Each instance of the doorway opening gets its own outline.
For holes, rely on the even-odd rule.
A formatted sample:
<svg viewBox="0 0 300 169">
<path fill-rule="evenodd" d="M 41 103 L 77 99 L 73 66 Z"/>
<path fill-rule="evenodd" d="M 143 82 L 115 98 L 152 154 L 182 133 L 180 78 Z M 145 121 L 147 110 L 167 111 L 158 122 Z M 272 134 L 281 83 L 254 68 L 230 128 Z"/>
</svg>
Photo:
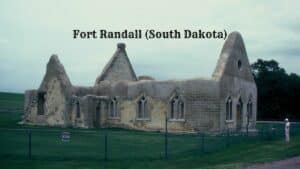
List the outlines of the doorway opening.
<svg viewBox="0 0 300 169">
<path fill-rule="evenodd" d="M 38 110 L 37 114 L 40 115 L 44 115 L 45 111 L 45 96 L 46 92 L 38 92 L 38 101 L 37 99 L 38 103 L 38 106 L 37 104 Z"/>
<path fill-rule="evenodd" d="M 237 109 L 236 120 L 236 127 L 237 129 L 241 129 L 242 127 L 242 123 L 243 109 L 243 103 L 241 98 L 239 98 L 238 103 L 236 109 Z"/>
<path fill-rule="evenodd" d="M 94 126 L 97 128 L 101 127 L 100 122 L 101 115 L 100 117 L 101 113 L 101 104 L 99 104 L 101 103 L 97 104 L 95 111 L 95 115 Z"/>
</svg>

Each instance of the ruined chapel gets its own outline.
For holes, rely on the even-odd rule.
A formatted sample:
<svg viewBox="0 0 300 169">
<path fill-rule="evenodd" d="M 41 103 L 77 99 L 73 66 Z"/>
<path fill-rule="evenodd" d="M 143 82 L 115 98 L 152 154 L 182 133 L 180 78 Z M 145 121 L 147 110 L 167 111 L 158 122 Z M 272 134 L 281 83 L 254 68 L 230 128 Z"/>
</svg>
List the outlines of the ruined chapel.
<svg viewBox="0 0 300 169">
<path fill-rule="evenodd" d="M 40 86 L 37 90 L 29 90 L 25 91 L 25 98 L 24 113 L 22 123 L 26 124 L 86 128 L 117 127 L 142 130 L 163 130 L 167 121 L 169 131 L 220 131 L 228 128 L 235 129 L 242 129 L 248 127 L 255 130 L 257 103 L 257 90 L 255 82 L 251 72 L 249 62 L 243 40 L 239 32 L 232 32 L 227 38 L 221 51 L 215 70 L 210 78 L 197 78 L 182 80 L 174 80 L 158 81 L 151 77 L 147 76 L 143 76 L 137 77 L 128 57 L 123 43 L 118 43 L 116 51 L 101 73 L 96 79 L 94 85 L 89 87 L 76 86 L 71 83 L 63 66 L 60 62 L 57 55 L 52 55 L 47 65 L 46 72 Z"/>
</svg>

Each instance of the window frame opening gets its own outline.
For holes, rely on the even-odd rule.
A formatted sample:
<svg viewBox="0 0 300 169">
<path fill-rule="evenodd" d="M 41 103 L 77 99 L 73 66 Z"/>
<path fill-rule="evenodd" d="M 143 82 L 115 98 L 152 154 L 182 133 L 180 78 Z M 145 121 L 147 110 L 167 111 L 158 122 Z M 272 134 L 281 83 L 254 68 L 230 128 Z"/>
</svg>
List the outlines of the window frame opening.
<svg viewBox="0 0 300 169">
<path fill-rule="evenodd" d="M 243 112 L 244 104 L 241 97 L 239 97 L 238 102 L 236 105 L 236 126 L 239 130 L 240 129 L 243 127 L 243 118 L 244 110 Z"/>
<path fill-rule="evenodd" d="M 120 118 L 120 114 L 118 110 L 118 101 L 116 97 L 112 97 L 114 98 L 110 100 L 108 105 L 109 107 L 109 111 L 108 115 L 109 114 L 108 118 L 111 119 L 118 119 Z"/>
<path fill-rule="evenodd" d="M 81 110 L 79 101 L 76 101 L 76 118 L 81 118 Z"/>
<path fill-rule="evenodd" d="M 176 96 L 173 96 L 169 102 L 170 109 L 169 112 L 170 121 L 184 121 L 185 119 L 185 111 L 184 102 L 178 95 L 174 95 Z"/>
<path fill-rule="evenodd" d="M 253 118 L 253 105 L 251 97 L 248 101 L 247 106 L 247 114 L 248 120 L 252 120 Z"/>
<path fill-rule="evenodd" d="M 242 63 L 241 59 L 238 59 L 237 64 L 238 70 L 241 70 L 242 68 Z"/>
<path fill-rule="evenodd" d="M 45 98 L 46 92 L 38 92 L 37 101 L 37 114 L 40 115 L 44 115 L 45 113 L 45 104 L 46 100 Z"/>
<path fill-rule="evenodd" d="M 148 120 L 150 119 L 149 114 L 147 108 L 147 106 L 148 102 L 146 97 L 144 96 L 142 96 L 137 102 L 137 118 L 135 119 L 140 120 Z"/>
<path fill-rule="evenodd" d="M 232 113 L 232 100 L 231 96 L 229 96 L 226 101 L 226 121 L 231 121 L 233 120 L 232 116 L 233 118 Z"/>
</svg>

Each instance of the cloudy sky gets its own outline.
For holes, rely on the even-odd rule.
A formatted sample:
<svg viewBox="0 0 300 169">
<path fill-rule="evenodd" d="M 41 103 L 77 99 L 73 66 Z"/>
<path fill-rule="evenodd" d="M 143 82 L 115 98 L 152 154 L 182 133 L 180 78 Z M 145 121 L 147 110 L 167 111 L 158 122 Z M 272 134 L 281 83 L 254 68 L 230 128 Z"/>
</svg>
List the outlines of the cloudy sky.
<svg viewBox="0 0 300 169">
<path fill-rule="evenodd" d="M 72 35 L 72 29 L 90 30 L 105 29 L 116 31 L 127 29 L 148 29 L 165 30 L 174 29 L 215 30 L 239 31 L 244 39 L 250 62 L 255 62 L 258 58 L 267 59 L 276 59 L 289 73 L 294 72 L 300 74 L 300 22 L 299 1 L 246 1 L 233 0 L 229 1 L 183 1 L 179 2 L 173 1 L 143 1 L 138 0 L 116 1 L 71 1 L 50 0 L 46 1 L 34 0 L 19 1 L 7 0 L 0 1 L 0 91 L 17 92 L 24 92 L 24 90 L 38 88 L 45 72 L 46 64 L 52 54 L 58 54 L 73 84 L 78 85 L 91 86 L 107 62 L 115 51 L 117 42 L 126 42 L 126 49 L 137 75 L 150 75 L 160 80 L 171 79 L 184 79 L 196 77 L 210 77 L 214 69 L 224 41 L 215 39 L 205 40 L 198 39 L 168 40 L 114 40 L 104 39 L 82 40 L 73 40 Z"/>
</svg>

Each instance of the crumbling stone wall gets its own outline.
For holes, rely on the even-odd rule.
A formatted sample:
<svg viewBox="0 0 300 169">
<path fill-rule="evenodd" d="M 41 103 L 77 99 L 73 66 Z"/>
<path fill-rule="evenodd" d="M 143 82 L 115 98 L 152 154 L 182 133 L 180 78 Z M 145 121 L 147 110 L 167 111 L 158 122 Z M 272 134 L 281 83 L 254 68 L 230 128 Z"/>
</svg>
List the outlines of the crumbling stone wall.
<svg viewBox="0 0 300 169">
<path fill-rule="evenodd" d="M 58 59 L 57 55 L 52 55 L 47 65 L 46 73 L 40 86 L 38 90 L 25 92 L 25 111 L 30 112 L 28 117 L 23 119 L 23 123 L 44 125 L 57 126 L 68 126 L 70 118 L 69 120 L 68 112 L 70 108 L 69 100 L 71 95 L 72 86 L 70 81 L 65 71 L 63 66 Z M 30 101 L 26 101 L 31 98 L 34 93 L 35 97 L 34 103 L 32 103 L 31 110 L 26 111 L 30 105 L 28 105 Z M 40 110 L 39 107 L 43 107 Z"/>
<path fill-rule="evenodd" d="M 137 116 L 137 106 L 138 98 L 137 98 L 133 100 L 123 100 L 120 104 L 120 118 L 118 119 L 111 119 L 107 118 L 107 125 L 110 126 L 120 127 L 132 129 L 146 130 L 150 130 L 163 131 L 165 127 L 166 112 L 167 113 L 168 112 L 168 108 L 169 104 L 164 101 L 158 99 L 147 97 L 147 104 L 149 104 L 149 110 L 148 108 L 149 118 L 145 119 L 138 119 Z M 168 123 L 168 127 L 170 131 L 174 131 L 193 130 L 193 126 L 192 128 L 186 121 L 170 121 L 169 119 Z"/>
<path fill-rule="evenodd" d="M 45 101 L 44 102 L 42 106 L 44 107 L 43 110 L 42 114 L 38 114 L 38 106 L 39 98 L 38 96 L 41 91 L 38 90 L 34 90 L 26 91 L 25 94 L 25 112 L 26 110 L 25 116 L 23 120 L 24 123 L 55 126 L 65 126 L 67 121 L 66 116 L 66 107 L 67 101 L 65 96 L 62 92 L 61 84 L 59 82 L 57 78 L 52 78 L 47 85 L 48 86 L 46 91 L 42 91 L 44 94 L 43 96 Z"/>
<path fill-rule="evenodd" d="M 212 80 L 199 79 L 201 80 L 190 80 L 186 82 L 185 89 L 186 87 L 185 94 L 187 107 L 186 114 L 186 120 L 195 128 L 200 131 L 215 131 L 219 130 L 220 107 L 219 100 L 219 87 L 217 81 Z"/>
<path fill-rule="evenodd" d="M 34 115 L 37 114 L 37 90 L 26 90 L 24 96 L 24 114 L 22 118 L 21 124 L 28 123 L 33 123 Z"/>
<path fill-rule="evenodd" d="M 170 131 L 220 131 L 229 128 L 236 128 L 238 120 L 236 106 L 240 98 L 243 102 L 243 110 L 241 116 L 241 126 L 246 127 L 248 121 L 247 114 L 247 102 L 251 96 L 252 104 L 253 116 L 250 121 L 250 128 L 255 129 L 257 98 L 257 89 L 250 70 L 250 65 L 241 35 L 236 32 L 232 32 L 228 37 L 224 44 L 222 51 L 212 78 L 198 78 L 186 80 L 177 80 L 157 81 L 147 76 L 142 76 L 138 80 L 125 51 L 125 44 L 118 44 L 117 50 L 96 81 L 94 86 L 87 87 L 73 86 L 57 56 L 53 55 L 48 62 L 46 73 L 38 90 L 30 90 L 25 92 L 24 117 L 22 122 L 28 124 L 49 125 L 70 126 L 83 128 L 104 127 L 119 127 L 146 130 L 164 130 L 166 116 L 168 119 L 168 127 Z M 178 97 L 184 103 L 183 112 L 183 118 L 177 119 L 171 119 L 171 101 L 174 96 Z M 147 118 L 142 119 L 137 117 L 138 107 L 138 101 L 144 96 L 147 102 L 145 109 L 148 114 Z M 226 120 L 226 102 L 229 96 L 232 98 L 233 105 L 232 109 L 233 116 L 232 120 Z M 119 116 L 111 118 L 108 113 L 111 109 L 110 104 L 113 98 L 117 100 L 117 109 Z M 44 104 L 44 114 L 39 114 L 38 108 L 40 103 L 39 98 L 41 93 L 43 94 Z"/>
<path fill-rule="evenodd" d="M 257 97 L 257 90 L 255 82 L 251 73 L 250 66 L 245 47 L 241 35 L 237 32 L 232 32 L 229 36 L 224 45 L 219 58 L 213 77 L 215 80 L 219 81 L 221 108 L 220 110 L 221 114 L 220 121 L 220 125 L 222 129 L 231 128 L 236 128 L 238 119 L 237 112 L 237 105 L 240 98 L 243 102 L 243 108 L 241 117 L 242 123 L 242 127 L 245 128 L 247 127 L 247 122 L 248 118 L 247 113 L 247 104 L 251 96 L 252 104 L 252 111 L 253 117 L 249 120 L 250 124 L 249 127 L 253 129 L 255 128 L 256 117 Z M 231 120 L 226 120 L 226 102 L 228 97 L 232 97 L 233 119 Z"/>
<path fill-rule="evenodd" d="M 109 62 L 105 67 L 102 73 L 96 80 L 95 86 L 96 85 L 98 85 L 101 81 L 105 80 L 112 81 L 120 81 L 125 80 L 132 81 L 136 81 L 137 79 L 136 75 L 133 69 L 125 50 L 125 44 L 121 43 L 117 45 L 117 50 Z"/>
<path fill-rule="evenodd" d="M 182 81 L 150 81 L 128 82 L 123 88 L 122 94 L 123 98 L 118 100 L 120 104 L 120 119 L 107 119 L 108 126 L 115 126 L 138 129 L 149 130 L 163 130 L 165 126 L 165 121 L 166 117 L 169 118 L 169 130 L 199 130 L 203 131 L 212 130 L 219 130 L 219 107 L 218 84 L 215 80 L 209 79 L 192 79 L 194 80 Z M 184 120 L 174 120 L 170 119 L 170 100 L 174 94 L 180 95 L 183 98 L 185 106 L 184 116 Z M 138 99 L 143 95 L 146 97 L 148 106 L 149 119 L 141 120 L 137 119 L 137 106 Z M 119 86 L 117 82 L 111 89 L 113 91 L 118 91 Z M 112 92 L 111 97 L 119 93 Z"/>
<path fill-rule="evenodd" d="M 66 104 L 67 104 L 65 96 L 62 91 L 63 90 L 62 87 L 57 78 L 54 78 L 50 80 L 48 84 L 48 88 L 45 93 L 45 111 L 43 116 L 45 116 L 46 123 L 49 125 L 61 125 L 61 126 L 65 125 L 66 121 L 65 122 L 66 110 Z"/>
</svg>

